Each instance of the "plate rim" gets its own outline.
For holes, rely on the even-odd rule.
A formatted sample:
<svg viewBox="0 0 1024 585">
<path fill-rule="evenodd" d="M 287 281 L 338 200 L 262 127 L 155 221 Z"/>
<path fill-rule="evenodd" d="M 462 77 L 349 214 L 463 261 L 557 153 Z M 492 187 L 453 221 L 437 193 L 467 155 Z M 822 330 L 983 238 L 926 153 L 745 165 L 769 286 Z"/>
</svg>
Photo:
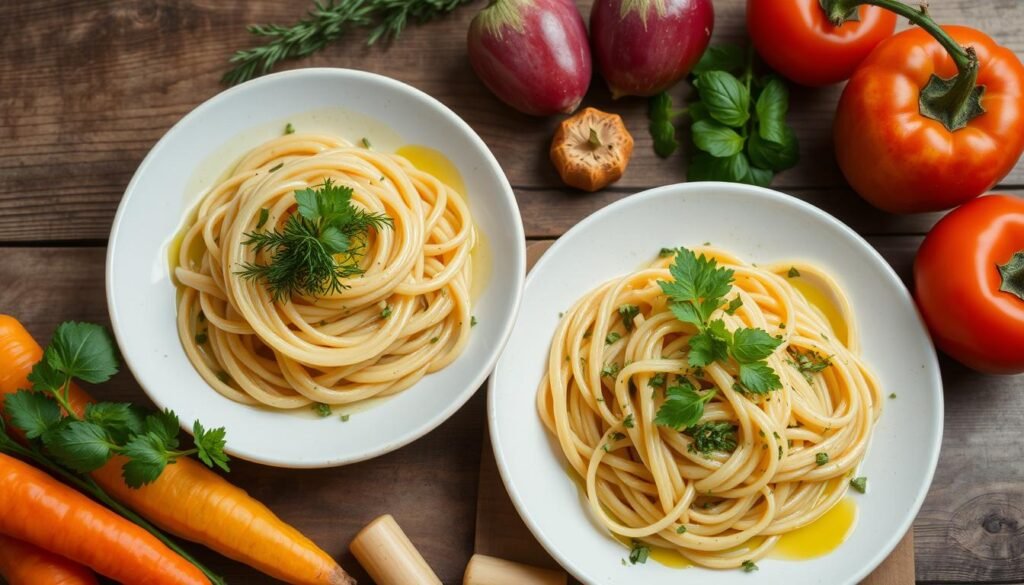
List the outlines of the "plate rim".
<svg viewBox="0 0 1024 585">
<path fill-rule="evenodd" d="M 196 117 L 241 93 L 257 91 L 264 85 L 301 77 L 333 76 L 344 79 L 356 78 L 385 85 L 399 93 L 404 93 L 439 113 L 461 131 L 479 153 L 488 170 L 496 176 L 500 191 L 510 209 L 509 224 L 516 242 L 509 262 L 501 269 L 510 271 L 515 284 L 511 311 L 484 366 L 467 383 L 461 392 L 433 417 L 426 418 L 393 440 L 385 442 L 356 455 L 323 457 L 295 462 L 268 456 L 249 450 L 228 449 L 229 454 L 243 460 L 276 468 L 314 469 L 344 466 L 372 459 L 389 453 L 416 441 L 445 423 L 481 389 L 497 364 L 517 322 L 525 285 L 526 241 L 522 217 L 512 186 L 493 153 L 476 131 L 460 116 L 439 100 L 412 85 L 384 75 L 350 68 L 307 67 L 268 74 L 218 92 L 189 110 L 166 131 L 149 150 L 136 169 L 121 196 L 109 233 L 104 264 L 104 286 L 111 329 L 119 348 L 123 364 L 149 399 L 161 410 L 171 406 L 148 389 L 139 376 L 138 367 L 125 351 L 121 341 L 123 324 L 118 320 L 116 290 L 113 280 L 113 267 L 119 248 L 119 233 L 128 205 L 138 189 L 138 183 L 176 134 Z M 192 428 L 182 420 L 179 427 L 191 436 Z M 254 128 L 266 121 L 254 120 L 247 127 Z"/>
<path fill-rule="evenodd" d="M 709 187 L 733 189 L 795 207 L 810 213 L 850 238 L 880 265 L 889 280 L 897 284 L 900 296 L 914 308 L 914 317 L 925 331 L 927 350 L 927 368 L 939 383 L 931 388 L 937 406 L 934 420 L 937 430 L 935 440 L 928 445 L 927 472 L 907 515 L 899 522 L 898 530 L 889 535 L 870 560 L 849 577 L 845 583 L 858 583 L 872 572 L 889 556 L 910 529 L 918 515 L 933 482 L 941 449 L 944 430 L 944 387 L 936 349 L 909 290 L 886 259 L 861 235 L 834 216 L 809 202 L 773 189 L 745 184 L 716 181 L 676 182 L 627 195 L 597 210 L 578 222 L 558 238 L 541 256 L 527 274 L 523 289 L 523 297 L 536 280 L 539 269 L 546 265 L 576 233 L 605 216 L 615 213 L 622 206 L 631 205 L 672 192 L 685 193 Z M 514 489 L 508 465 L 503 456 L 497 439 L 498 416 L 495 401 L 497 375 L 492 375 L 488 380 L 488 427 L 493 453 L 504 487 L 518 514 L 533 536 L 556 562 L 582 583 L 589 583 L 584 571 L 560 552 L 554 543 L 548 541 L 535 521 L 525 511 L 525 505 L 520 494 Z"/>
</svg>

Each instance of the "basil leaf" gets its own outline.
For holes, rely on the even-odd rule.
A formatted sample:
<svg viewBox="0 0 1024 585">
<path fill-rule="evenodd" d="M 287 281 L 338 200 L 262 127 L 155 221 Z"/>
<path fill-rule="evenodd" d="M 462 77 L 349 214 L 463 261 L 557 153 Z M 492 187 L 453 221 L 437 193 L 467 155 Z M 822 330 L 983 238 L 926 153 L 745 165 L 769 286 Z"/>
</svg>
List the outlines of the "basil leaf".
<svg viewBox="0 0 1024 585">
<path fill-rule="evenodd" d="M 693 140 L 697 147 L 715 157 L 730 157 L 742 151 L 744 144 L 744 139 L 733 129 L 711 121 L 699 121 L 692 125 L 692 134 Z"/>
<path fill-rule="evenodd" d="M 782 125 L 782 139 L 778 142 L 768 141 L 761 137 L 760 132 L 752 133 L 747 143 L 747 152 L 754 166 L 775 171 L 781 171 L 795 166 L 799 159 L 799 148 L 797 140 L 789 126 Z"/>
<path fill-rule="evenodd" d="M 703 54 L 698 62 L 690 72 L 694 75 L 699 75 L 706 72 L 714 70 L 734 71 L 740 69 L 744 64 L 744 56 L 743 49 L 736 45 L 728 44 L 718 45 L 708 47 Z"/>
<path fill-rule="evenodd" d="M 755 106 L 758 122 L 758 134 L 765 140 L 781 144 L 785 138 L 786 125 L 785 121 L 789 99 L 788 90 L 782 80 L 772 77 L 759 95 Z"/>
<path fill-rule="evenodd" d="M 679 143 L 676 137 L 676 129 L 672 122 L 672 101 L 667 92 L 663 92 L 650 98 L 648 103 L 649 107 L 649 131 L 652 137 L 654 150 L 659 157 L 668 158 L 677 148 Z"/>
<path fill-rule="evenodd" d="M 714 157 L 709 154 L 700 152 L 693 157 L 687 170 L 687 177 L 689 181 L 711 181 L 744 182 L 750 171 L 750 167 L 747 157 L 741 152 L 729 157 L 722 158 Z"/>
<path fill-rule="evenodd" d="M 712 118 L 730 127 L 742 127 L 750 118 L 750 94 L 746 87 L 732 74 L 722 71 L 709 71 L 698 75 L 698 86 L 701 99 Z"/>
<path fill-rule="evenodd" d="M 768 187 L 774 177 L 773 171 L 754 166 L 750 166 L 747 176 L 743 182 L 749 184 L 762 187 Z"/>
</svg>

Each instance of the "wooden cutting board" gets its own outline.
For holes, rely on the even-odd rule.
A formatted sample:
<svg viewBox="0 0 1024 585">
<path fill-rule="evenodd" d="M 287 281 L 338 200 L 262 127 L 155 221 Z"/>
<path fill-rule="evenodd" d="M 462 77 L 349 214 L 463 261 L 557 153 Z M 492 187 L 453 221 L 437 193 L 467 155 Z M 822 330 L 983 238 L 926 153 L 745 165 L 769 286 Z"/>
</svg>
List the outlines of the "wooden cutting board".
<svg viewBox="0 0 1024 585">
<path fill-rule="evenodd" d="M 497 469 L 489 436 L 485 435 L 481 460 L 475 538 L 475 552 L 548 568 L 559 568 L 557 564 L 536 540 L 522 521 L 506 492 Z M 914 585 L 914 559 L 913 532 L 911 529 L 890 556 L 864 581 L 861 585 Z M 527 264 L 530 268 L 553 242 L 549 241 L 529 242 L 527 252 Z"/>
</svg>

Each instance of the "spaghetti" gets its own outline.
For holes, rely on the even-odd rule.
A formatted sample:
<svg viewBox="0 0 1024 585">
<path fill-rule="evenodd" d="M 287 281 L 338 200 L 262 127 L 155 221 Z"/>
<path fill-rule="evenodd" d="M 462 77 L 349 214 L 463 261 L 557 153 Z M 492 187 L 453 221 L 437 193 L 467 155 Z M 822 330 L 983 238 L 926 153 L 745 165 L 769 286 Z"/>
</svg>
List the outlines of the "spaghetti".
<svg viewBox="0 0 1024 585">
<path fill-rule="evenodd" d="M 471 251 L 476 237 L 468 207 L 459 193 L 401 157 L 355 146 L 331 135 L 291 134 L 270 141 L 249 152 L 231 173 L 202 199 L 183 236 L 175 274 L 181 290 L 176 323 L 185 352 L 201 376 L 221 394 L 239 402 L 290 410 L 315 403 L 346 404 L 397 393 L 454 361 L 467 344 L 470 330 Z M 296 210 L 296 191 L 332 183 L 352 188 L 352 206 L 390 218 L 391 227 L 368 233 L 357 258 L 360 275 L 343 279 L 343 287 L 318 297 L 300 293 L 276 300 L 260 280 L 240 277 L 240 267 L 271 260 L 270 254 L 245 244 L 250 233 L 280 227 Z"/>
<path fill-rule="evenodd" d="M 860 351 L 851 306 L 831 276 L 806 264 L 749 265 L 719 249 L 703 248 L 696 250 L 734 272 L 723 304 L 712 313 L 731 333 L 743 328 L 761 329 L 779 344 L 764 361 L 777 374 L 780 388 L 759 395 L 743 388 L 736 359 L 716 360 L 696 369 L 689 360 L 698 327 L 677 318 L 659 281 L 672 281 L 669 256 L 648 267 L 600 286 L 580 299 L 562 318 L 552 343 L 547 368 L 537 396 L 538 411 L 575 473 L 585 480 L 587 501 L 595 518 L 616 536 L 643 545 L 674 550 L 696 565 L 721 569 L 738 567 L 766 556 L 781 535 L 816 521 L 845 495 L 852 474 L 865 455 L 873 425 L 881 411 L 881 387 L 858 357 Z M 686 385 L 706 403 L 699 423 L 680 430 L 661 424 L 660 412 L 676 385 Z M 809 302 L 794 285 L 795 279 L 817 283 L 833 297 L 845 326 L 835 327 L 821 310 Z"/>
</svg>

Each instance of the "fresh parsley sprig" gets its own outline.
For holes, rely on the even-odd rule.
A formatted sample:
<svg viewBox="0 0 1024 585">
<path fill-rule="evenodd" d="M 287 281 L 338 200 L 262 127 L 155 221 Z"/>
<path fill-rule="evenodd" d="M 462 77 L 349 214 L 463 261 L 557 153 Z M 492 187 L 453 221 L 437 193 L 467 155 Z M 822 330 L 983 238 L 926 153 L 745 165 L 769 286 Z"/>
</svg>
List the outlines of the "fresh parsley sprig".
<svg viewBox="0 0 1024 585">
<path fill-rule="evenodd" d="M 660 156 L 669 156 L 677 144 L 671 120 L 678 112 L 685 112 L 690 122 L 690 134 L 694 147 L 687 170 L 687 178 L 691 181 L 717 180 L 767 186 L 777 172 L 796 166 L 799 158 L 799 148 L 793 129 L 785 122 L 789 101 L 788 89 L 782 79 L 772 75 L 757 78 L 753 71 L 753 51 L 745 52 L 735 44 L 709 47 L 691 73 L 697 99 L 682 110 L 673 110 L 671 99 L 664 93 L 651 98 L 649 105 L 650 128 L 655 150 Z"/>
<path fill-rule="evenodd" d="M 331 0 L 326 2 L 316 0 L 307 16 L 292 26 L 268 25 L 250 25 L 247 30 L 256 37 L 267 39 L 263 45 L 235 52 L 230 61 L 234 67 L 221 78 L 223 83 L 233 85 L 270 72 L 280 61 L 304 57 L 317 52 L 352 29 L 371 29 L 366 44 L 371 45 L 380 40 L 386 41 L 397 37 L 409 22 L 419 24 L 449 13 L 469 0 Z"/>
<path fill-rule="evenodd" d="M 179 420 L 171 410 L 150 413 L 127 403 L 100 402 L 87 405 L 81 418 L 72 407 L 69 394 L 72 379 L 98 384 L 107 381 L 117 372 L 118 361 L 114 343 L 104 327 L 88 323 L 66 322 L 59 326 L 40 360 L 28 376 L 33 389 L 23 389 L 7 397 L 4 407 L 12 425 L 22 431 L 40 450 L 64 467 L 79 473 L 89 473 L 104 465 L 115 455 L 125 456 L 127 460 L 122 469 L 124 479 L 130 487 L 138 488 L 155 480 L 167 466 L 179 458 L 195 454 L 207 465 L 228 471 L 228 458 L 225 452 L 225 428 L 207 430 L 197 420 L 193 427 L 195 448 L 179 449 Z"/>
<path fill-rule="evenodd" d="M 669 300 L 669 308 L 678 320 L 696 327 L 697 333 L 690 338 L 688 362 L 691 367 L 702 368 L 713 362 L 724 362 L 731 359 L 738 364 L 739 378 L 735 389 L 754 394 L 765 394 L 782 386 L 777 374 L 765 361 L 781 343 L 781 339 L 770 335 L 766 331 L 756 328 L 740 328 L 730 332 L 721 318 L 711 318 L 720 309 L 732 313 L 741 306 L 735 299 L 727 304 L 724 299 L 731 292 L 734 272 L 728 268 L 720 267 L 715 259 L 697 255 L 687 248 L 679 248 L 669 269 L 672 280 L 658 282 L 660 287 Z M 697 425 L 703 416 L 705 404 L 717 394 L 716 388 L 702 393 L 688 381 L 669 388 L 655 418 L 655 423 L 678 430 L 689 429 Z M 717 439 L 719 444 L 724 444 L 724 430 L 720 430 Z"/>
<path fill-rule="evenodd" d="M 252 246 L 255 253 L 269 251 L 272 255 L 268 264 L 244 263 L 236 274 L 247 279 L 263 281 L 275 301 L 287 300 L 294 294 L 321 296 L 346 289 L 343 279 L 363 274 L 363 270 L 358 263 L 366 249 L 368 230 L 394 226 L 392 219 L 383 214 L 368 212 L 351 204 L 353 190 L 327 179 L 318 187 L 295 191 L 297 212 L 289 216 L 282 230 L 254 231 L 246 234 L 243 245 Z"/>
</svg>

